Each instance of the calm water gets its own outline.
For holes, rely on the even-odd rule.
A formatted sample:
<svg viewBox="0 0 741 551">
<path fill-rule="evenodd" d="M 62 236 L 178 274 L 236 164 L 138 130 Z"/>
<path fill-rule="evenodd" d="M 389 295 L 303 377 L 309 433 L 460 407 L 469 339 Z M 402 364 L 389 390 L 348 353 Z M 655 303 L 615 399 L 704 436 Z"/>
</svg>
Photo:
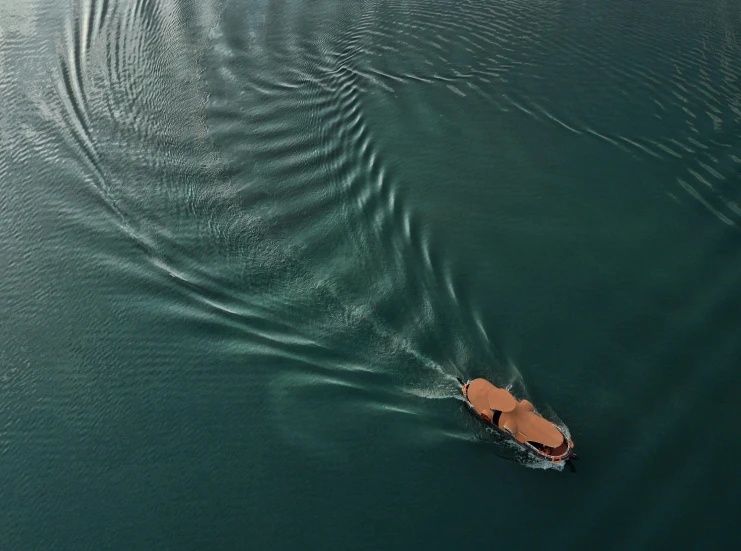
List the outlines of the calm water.
<svg viewBox="0 0 741 551">
<path fill-rule="evenodd" d="M 513 549 L 715 549 L 739 545 L 741 306 L 741 9 L 737 1 L 477 0 L 384 1 L 4 0 L 0 3 L 0 313 L 0 550 L 103 549 Z M 454 377 L 483 376 L 507 386 L 571 432 L 581 457 L 576 474 L 554 470 L 522 457 L 470 418 L 458 397 Z"/>
</svg>

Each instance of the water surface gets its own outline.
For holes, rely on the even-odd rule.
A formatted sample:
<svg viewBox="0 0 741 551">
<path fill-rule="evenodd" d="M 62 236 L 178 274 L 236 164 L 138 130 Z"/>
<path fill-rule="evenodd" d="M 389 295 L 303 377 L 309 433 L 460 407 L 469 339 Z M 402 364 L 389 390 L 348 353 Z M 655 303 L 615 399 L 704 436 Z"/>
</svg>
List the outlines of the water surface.
<svg viewBox="0 0 741 551">
<path fill-rule="evenodd" d="M 586 549 L 703 549 L 731 544 L 740 478 L 736 464 L 741 318 L 741 13 L 734 2 L 480 1 L 124 1 L 90 0 L 55 2 L 6 0 L 0 8 L 0 217 L 4 231 L 0 243 L 0 481 L 0 549 L 449 549 L 462 545 Z M 468 416 L 456 392 L 455 377 L 486 377 L 533 401 L 540 412 L 569 430 L 582 457 L 576 475 L 552 469 L 523 457 Z"/>
</svg>

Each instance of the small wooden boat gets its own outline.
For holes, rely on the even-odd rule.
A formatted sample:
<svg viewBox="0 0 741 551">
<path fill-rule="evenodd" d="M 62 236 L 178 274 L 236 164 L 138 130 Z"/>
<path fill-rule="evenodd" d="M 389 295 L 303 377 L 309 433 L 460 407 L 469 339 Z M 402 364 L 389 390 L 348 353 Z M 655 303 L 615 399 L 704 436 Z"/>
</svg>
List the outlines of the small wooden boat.
<svg viewBox="0 0 741 551">
<path fill-rule="evenodd" d="M 525 449 L 541 458 L 557 463 L 578 458 L 573 450 L 574 444 L 558 427 L 535 412 L 534 407 L 528 400 L 518 401 L 508 390 L 497 387 L 485 379 L 479 378 L 464 383 L 460 379 L 461 389 L 468 407 L 477 417 L 512 439 Z"/>
</svg>

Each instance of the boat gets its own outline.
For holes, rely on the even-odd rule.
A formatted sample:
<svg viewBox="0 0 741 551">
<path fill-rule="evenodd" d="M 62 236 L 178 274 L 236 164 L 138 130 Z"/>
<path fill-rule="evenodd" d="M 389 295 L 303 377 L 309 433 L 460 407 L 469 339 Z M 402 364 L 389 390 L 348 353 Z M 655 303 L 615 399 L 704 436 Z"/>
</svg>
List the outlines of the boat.
<svg viewBox="0 0 741 551">
<path fill-rule="evenodd" d="M 541 458 L 556 464 L 578 458 L 574 452 L 574 443 L 556 425 L 536 413 L 533 404 L 527 400 L 518 400 L 506 389 L 500 388 L 483 378 L 478 378 L 464 383 L 462 379 L 458 379 L 461 384 L 461 388 L 466 404 L 474 415 L 518 444 L 527 451 Z"/>
</svg>

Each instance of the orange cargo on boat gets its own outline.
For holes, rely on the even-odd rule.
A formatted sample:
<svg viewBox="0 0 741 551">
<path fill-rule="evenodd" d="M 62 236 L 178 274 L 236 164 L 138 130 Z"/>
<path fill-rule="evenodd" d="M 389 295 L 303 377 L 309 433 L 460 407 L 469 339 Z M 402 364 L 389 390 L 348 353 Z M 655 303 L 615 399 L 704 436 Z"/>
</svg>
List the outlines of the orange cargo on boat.
<svg viewBox="0 0 741 551">
<path fill-rule="evenodd" d="M 532 404 L 527 400 L 518 401 L 507 389 L 497 387 L 485 379 L 479 378 L 463 384 L 461 389 L 469 409 L 485 422 L 491 425 L 513 439 L 527 450 L 545 459 L 558 463 L 570 459 L 577 459 L 573 451 L 574 446 L 572 441 L 566 437 L 556 425 L 536 413 Z"/>
</svg>

